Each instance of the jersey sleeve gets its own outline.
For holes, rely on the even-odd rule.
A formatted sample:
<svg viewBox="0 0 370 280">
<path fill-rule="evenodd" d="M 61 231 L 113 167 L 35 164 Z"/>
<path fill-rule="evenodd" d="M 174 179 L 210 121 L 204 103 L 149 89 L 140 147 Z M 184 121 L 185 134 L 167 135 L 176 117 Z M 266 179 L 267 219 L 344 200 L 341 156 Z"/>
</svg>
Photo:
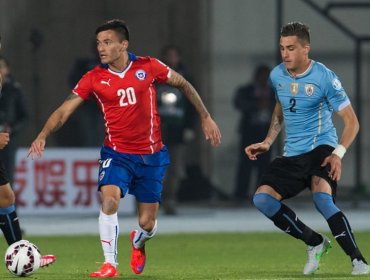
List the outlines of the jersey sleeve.
<svg viewBox="0 0 370 280">
<path fill-rule="evenodd" d="M 154 58 L 150 58 L 150 62 L 151 66 L 152 74 L 155 80 L 156 81 L 160 83 L 164 83 L 167 81 L 171 74 L 171 71 L 169 67 L 165 64 L 159 60 Z"/>
<path fill-rule="evenodd" d="M 275 99 L 275 101 L 280 103 L 279 97 L 277 91 L 277 86 L 275 77 L 276 73 L 276 71 L 274 68 L 272 72 L 271 70 L 269 77 L 269 81 L 271 85 L 274 95 Z"/>
<path fill-rule="evenodd" d="M 93 92 L 92 81 L 92 77 L 91 72 L 88 72 L 81 78 L 75 87 L 72 91 L 74 93 L 80 97 L 85 100 L 89 99 L 90 96 Z"/>
<path fill-rule="evenodd" d="M 326 92 L 326 96 L 328 101 L 330 105 L 334 110 L 336 112 L 338 112 L 350 104 L 350 101 L 345 90 L 342 85 L 339 79 L 334 72 L 333 72 L 329 70 L 326 73 L 326 77 L 324 80 L 324 87 Z"/>
</svg>

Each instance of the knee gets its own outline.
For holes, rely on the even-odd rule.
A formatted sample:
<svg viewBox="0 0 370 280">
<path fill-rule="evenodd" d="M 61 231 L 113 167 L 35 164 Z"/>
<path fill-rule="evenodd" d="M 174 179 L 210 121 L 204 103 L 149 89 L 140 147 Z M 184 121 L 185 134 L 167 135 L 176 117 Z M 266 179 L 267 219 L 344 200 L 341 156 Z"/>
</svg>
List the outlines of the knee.
<svg viewBox="0 0 370 280">
<path fill-rule="evenodd" d="M 9 188 L 1 188 L 0 191 L 0 208 L 7 208 L 14 204 L 15 204 L 15 197 L 14 193 L 10 187 L 9 185 Z"/>
<path fill-rule="evenodd" d="M 254 195 L 253 199 L 253 203 L 257 209 L 263 213 L 263 214 L 269 218 L 273 216 L 280 210 L 281 206 L 281 205 L 280 201 L 270 195 L 266 193 L 258 193 Z"/>
<path fill-rule="evenodd" d="M 110 215 L 114 214 L 118 211 L 119 203 L 119 199 L 113 196 L 107 196 L 103 198 L 102 205 L 102 209 L 105 214 Z"/>
</svg>

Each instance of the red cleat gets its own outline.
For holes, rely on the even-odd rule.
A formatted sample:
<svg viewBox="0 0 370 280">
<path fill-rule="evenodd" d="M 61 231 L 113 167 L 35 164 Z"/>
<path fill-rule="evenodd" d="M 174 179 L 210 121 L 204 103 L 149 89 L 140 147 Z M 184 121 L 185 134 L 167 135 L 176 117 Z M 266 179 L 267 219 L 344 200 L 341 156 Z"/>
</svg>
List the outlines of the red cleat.
<svg viewBox="0 0 370 280">
<path fill-rule="evenodd" d="M 141 248 L 135 248 L 133 244 L 134 242 L 134 240 L 133 240 L 137 231 L 135 230 L 130 234 L 130 238 L 132 246 L 131 265 L 132 271 L 136 274 L 140 274 L 143 272 L 146 260 L 145 251 L 145 246 L 144 246 Z"/>
<path fill-rule="evenodd" d="M 91 277 L 102 278 L 117 277 L 118 275 L 118 270 L 114 266 L 109 263 L 104 263 L 101 268 L 97 271 L 93 272 L 88 275 Z"/>
<path fill-rule="evenodd" d="M 41 267 L 45 267 L 49 265 L 54 263 L 56 261 L 56 257 L 53 255 L 43 255 L 42 257 L 41 255 L 40 266 Z"/>
</svg>

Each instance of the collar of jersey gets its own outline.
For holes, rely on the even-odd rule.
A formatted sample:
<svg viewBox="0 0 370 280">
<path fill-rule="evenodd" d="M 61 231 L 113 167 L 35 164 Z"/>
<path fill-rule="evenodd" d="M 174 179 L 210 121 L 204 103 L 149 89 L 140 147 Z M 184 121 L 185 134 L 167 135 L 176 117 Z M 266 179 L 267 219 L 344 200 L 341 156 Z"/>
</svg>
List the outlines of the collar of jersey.
<svg viewBox="0 0 370 280">
<path fill-rule="evenodd" d="M 130 61 L 129 65 L 122 71 L 120 72 L 115 71 L 111 69 L 110 69 L 108 64 L 101 64 L 101 67 L 108 70 L 109 72 L 122 78 L 126 75 L 125 74 L 130 67 L 131 67 L 132 63 L 132 62 L 137 60 L 137 56 L 135 54 L 128 52 L 128 56 Z"/>
<path fill-rule="evenodd" d="M 313 66 L 314 62 L 315 61 L 311 59 L 311 62 L 308 68 L 302 73 L 295 76 L 292 76 L 286 68 L 285 67 L 287 74 L 288 72 L 289 77 L 290 75 L 291 77 L 297 79 L 295 78 L 300 78 L 306 76 L 311 70 Z"/>
</svg>

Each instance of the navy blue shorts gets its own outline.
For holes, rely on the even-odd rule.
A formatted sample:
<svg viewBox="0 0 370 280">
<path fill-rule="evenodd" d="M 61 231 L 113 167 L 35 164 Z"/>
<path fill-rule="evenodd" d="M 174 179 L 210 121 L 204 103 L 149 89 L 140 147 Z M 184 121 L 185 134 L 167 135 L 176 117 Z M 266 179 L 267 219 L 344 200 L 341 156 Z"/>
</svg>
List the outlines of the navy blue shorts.
<svg viewBox="0 0 370 280">
<path fill-rule="evenodd" d="M 170 164 L 169 157 L 166 145 L 159 152 L 152 154 L 133 154 L 119 153 L 108 147 L 102 147 L 101 152 L 98 189 L 105 185 L 113 185 L 118 186 L 121 190 L 121 197 L 124 197 L 128 193 L 134 195 L 138 202 L 151 203 L 160 202 L 163 185 L 163 180 L 167 166 Z"/>
<path fill-rule="evenodd" d="M 329 167 L 320 167 L 325 158 L 331 154 L 334 149 L 333 147 L 326 145 L 320 145 L 313 150 L 307 153 L 301 155 L 289 157 L 280 157 L 275 159 L 270 165 L 261 179 L 260 185 L 270 185 L 275 191 L 281 195 L 283 199 L 293 197 L 297 195 L 305 189 L 311 187 L 311 180 L 312 176 L 317 176 L 326 180 L 329 184 L 331 186 L 333 198 L 335 198 L 337 182 L 332 180 L 328 175 Z"/>
</svg>

